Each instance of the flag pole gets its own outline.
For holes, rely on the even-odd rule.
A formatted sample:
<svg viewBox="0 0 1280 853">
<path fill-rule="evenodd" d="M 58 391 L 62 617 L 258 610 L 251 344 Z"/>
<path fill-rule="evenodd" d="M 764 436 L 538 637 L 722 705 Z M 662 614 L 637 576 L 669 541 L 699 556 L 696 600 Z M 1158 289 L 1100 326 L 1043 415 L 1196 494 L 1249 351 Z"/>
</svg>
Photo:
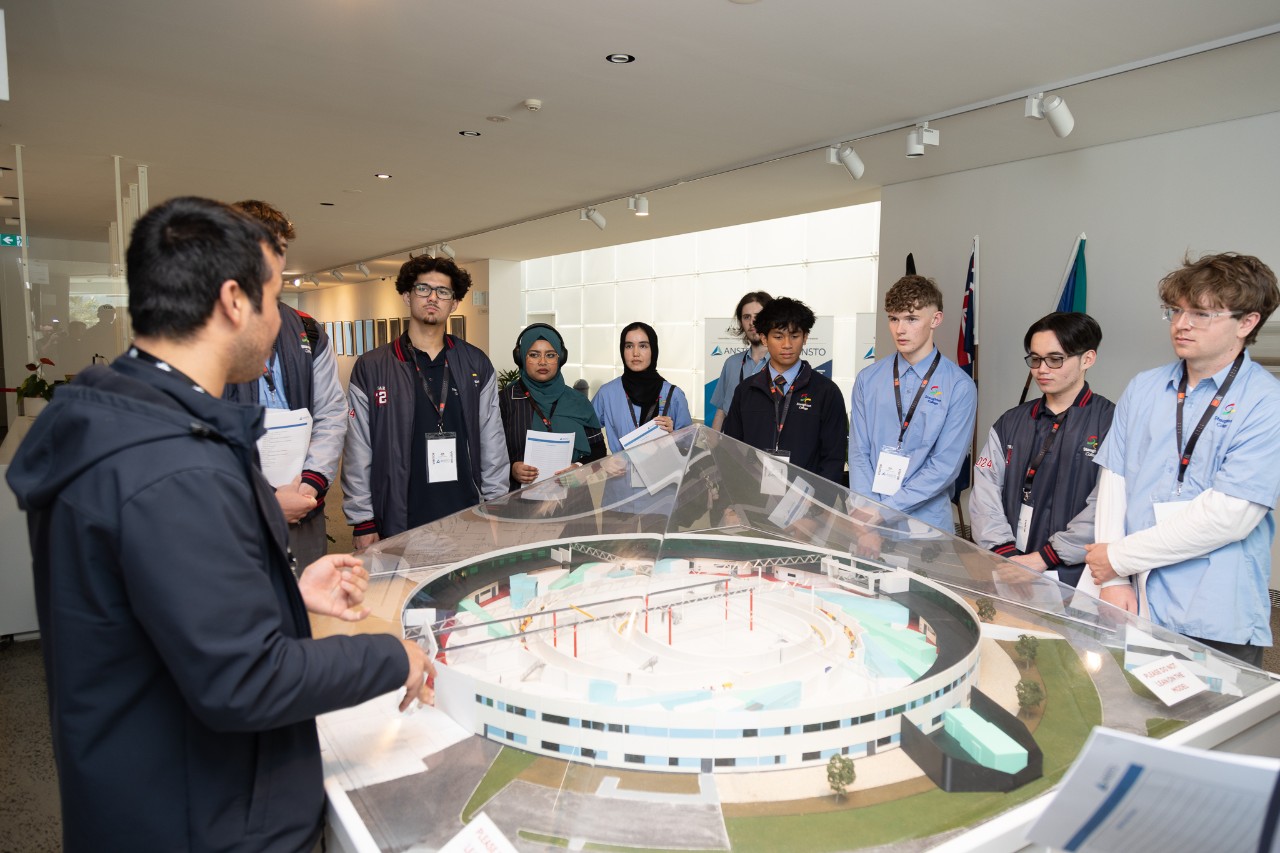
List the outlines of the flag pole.
<svg viewBox="0 0 1280 853">
<path fill-rule="evenodd" d="M 1058 309 L 1077 263 L 1081 245 L 1086 239 L 1086 234 L 1082 231 L 1076 239 L 1062 275 L 1061 282 L 1054 299 L 1054 311 Z M 1019 405 L 1026 402 L 1034 371 L 1029 370 L 1019 399 Z"/>
</svg>

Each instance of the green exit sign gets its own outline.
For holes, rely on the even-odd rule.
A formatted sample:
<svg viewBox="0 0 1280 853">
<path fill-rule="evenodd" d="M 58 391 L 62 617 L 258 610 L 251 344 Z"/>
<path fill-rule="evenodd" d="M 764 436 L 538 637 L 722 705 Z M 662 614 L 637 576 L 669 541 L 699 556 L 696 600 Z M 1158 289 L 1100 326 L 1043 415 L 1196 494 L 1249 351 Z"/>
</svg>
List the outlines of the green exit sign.
<svg viewBox="0 0 1280 853">
<path fill-rule="evenodd" d="M 21 234 L 0 234 L 0 247 L 21 247 L 23 244 Z"/>
</svg>

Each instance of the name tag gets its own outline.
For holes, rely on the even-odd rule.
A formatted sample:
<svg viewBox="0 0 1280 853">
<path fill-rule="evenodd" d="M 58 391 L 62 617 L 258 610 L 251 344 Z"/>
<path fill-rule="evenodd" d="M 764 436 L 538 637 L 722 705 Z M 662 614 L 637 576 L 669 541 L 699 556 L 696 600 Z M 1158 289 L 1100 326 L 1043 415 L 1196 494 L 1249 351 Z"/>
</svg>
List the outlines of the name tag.
<svg viewBox="0 0 1280 853">
<path fill-rule="evenodd" d="M 1034 508 L 1030 505 L 1023 503 L 1020 508 L 1015 538 L 1015 545 L 1018 550 L 1025 553 L 1027 549 L 1028 538 L 1034 512 Z"/>
<path fill-rule="evenodd" d="M 429 483 L 440 483 L 457 481 L 457 458 L 456 437 L 455 433 L 435 433 L 426 435 L 427 477 Z"/>
<path fill-rule="evenodd" d="M 901 454 L 897 447 L 883 447 L 877 459 L 875 474 L 872 486 L 872 491 L 878 494 L 887 495 L 894 495 L 900 490 L 910 463 L 910 457 Z"/>
</svg>

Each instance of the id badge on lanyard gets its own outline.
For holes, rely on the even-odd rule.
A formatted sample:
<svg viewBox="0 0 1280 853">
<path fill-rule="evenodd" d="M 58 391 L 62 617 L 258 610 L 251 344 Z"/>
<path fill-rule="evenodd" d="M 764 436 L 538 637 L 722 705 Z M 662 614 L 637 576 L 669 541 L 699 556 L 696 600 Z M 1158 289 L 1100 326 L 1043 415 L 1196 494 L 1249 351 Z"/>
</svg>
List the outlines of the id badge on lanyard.
<svg viewBox="0 0 1280 853">
<path fill-rule="evenodd" d="M 892 446 L 883 446 L 877 459 L 872 491 L 878 494 L 887 495 L 894 495 L 899 491 L 904 481 L 910 462 L 910 457 L 901 453 L 900 447 Z"/>
<path fill-rule="evenodd" d="M 1025 553 L 1027 549 L 1027 545 L 1034 512 L 1034 508 L 1029 504 L 1023 503 L 1020 507 L 1015 537 L 1015 546 L 1018 551 Z"/>
<path fill-rule="evenodd" d="M 429 483 L 457 482 L 457 455 L 456 434 L 451 432 L 439 432 L 425 434 L 427 469 L 427 479 Z"/>
</svg>

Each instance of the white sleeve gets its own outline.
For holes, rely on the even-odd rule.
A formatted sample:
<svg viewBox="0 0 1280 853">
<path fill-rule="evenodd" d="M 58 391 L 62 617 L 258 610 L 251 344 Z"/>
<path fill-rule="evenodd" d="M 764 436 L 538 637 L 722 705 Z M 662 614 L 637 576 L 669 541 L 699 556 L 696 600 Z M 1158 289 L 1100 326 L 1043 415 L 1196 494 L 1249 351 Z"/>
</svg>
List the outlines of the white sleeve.
<svg viewBox="0 0 1280 853">
<path fill-rule="evenodd" d="M 1006 464 L 999 436 L 994 427 L 989 430 L 987 442 L 975 463 L 969 499 L 969 508 L 973 539 L 976 544 L 987 550 L 1015 541 L 1015 533 L 1005 513 L 1003 502 L 1004 481 Z"/>
<path fill-rule="evenodd" d="M 1243 540 L 1266 515 L 1268 507 L 1209 488 L 1186 504 L 1173 516 L 1149 528 L 1131 534 L 1111 543 L 1108 552 L 1112 566 L 1118 575 L 1125 577 L 1205 555 L 1232 542 Z"/>
<path fill-rule="evenodd" d="M 1103 467 L 1095 488 L 1097 499 L 1094 523 L 1096 543 L 1116 543 L 1124 537 L 1126 507 L 1127 503 L 1126 484 L 1123 476 Z M 1085 571 L 1079 580 L 1077 590 L 1097 598 L 1100 588 L 1093 580 L 1090 572 Z M 1129 577 L 1118 577 L 1101 584 L 1101 587 L 1127 585 L 1131 583 Z M 1108 555 L 1113 549 L 1108 547 Z"/>
</svg>

